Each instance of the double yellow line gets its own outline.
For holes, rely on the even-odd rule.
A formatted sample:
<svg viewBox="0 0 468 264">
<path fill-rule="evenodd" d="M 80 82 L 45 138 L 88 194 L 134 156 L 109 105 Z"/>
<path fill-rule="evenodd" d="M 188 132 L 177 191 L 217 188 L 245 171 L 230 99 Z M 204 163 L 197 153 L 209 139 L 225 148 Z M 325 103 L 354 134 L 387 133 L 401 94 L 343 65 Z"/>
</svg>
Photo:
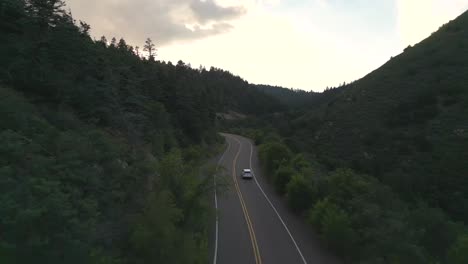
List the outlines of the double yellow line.
<svg viewBox="0 0 468 264">
<path fill-rule="evenodd" d="M 232 138 L 239 144 L 239 148 L 233 161 L 232 168 L 232 175 L 234 182 L 235 187 L 238 195 L 245 219 L 247 224 L 250 237 L 252 244 L 255 260 L 256 264 L 262 264 L 262 259 L 261 261 L 260 253 L 255 234 L 254 230 L 246 205 L 239 187 L 237 179 L 236 166 L 237 160 L 240 153 L 242 147 L 241 142 L 237 139 L 233 137 Z"/>
</svg>

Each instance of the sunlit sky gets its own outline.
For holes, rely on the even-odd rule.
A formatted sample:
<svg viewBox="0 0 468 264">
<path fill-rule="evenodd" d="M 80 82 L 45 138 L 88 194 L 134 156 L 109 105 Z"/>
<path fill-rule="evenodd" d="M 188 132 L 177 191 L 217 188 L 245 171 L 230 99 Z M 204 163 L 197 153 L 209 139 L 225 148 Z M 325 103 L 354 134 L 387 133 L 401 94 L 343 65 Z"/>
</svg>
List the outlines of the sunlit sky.
<svg viewBox="0 0 468 264">
<path fill-rule="evenodd" d="M 97 39 L 104 35 L 109 39 L 123 37 L 129 44 L 141 47 L 147 37 L 152 38 L 158 49 L 157 59 L 175 62 L 181 60 L 195 67 L 202 65 L 208 68 L 212 66 L 228 70 L 252 83 L 276 85 L 299 89 L 321 91 L 328 86 L 335 86 L 358 79 L 380 66 L 408 46 L 423 40 L 443 24 L 455 18 L 468 9 L 468 0 L 279 0 L 73 0 L 68 0 L 67 3 L 75 18 L 91 24 L 93 37 Z"/>
</svg>

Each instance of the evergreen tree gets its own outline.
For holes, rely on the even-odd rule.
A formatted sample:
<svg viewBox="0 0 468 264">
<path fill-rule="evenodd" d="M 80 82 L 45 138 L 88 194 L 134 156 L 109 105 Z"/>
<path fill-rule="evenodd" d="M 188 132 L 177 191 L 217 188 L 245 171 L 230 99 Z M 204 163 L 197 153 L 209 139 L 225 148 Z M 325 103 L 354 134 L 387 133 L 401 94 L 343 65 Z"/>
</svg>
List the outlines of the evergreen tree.
<svg viewBox="0 0 468 264">
<path fill-rule="evenodd" d="M 147 38 L 146 42 L 145 40 L 144 51 L 148 51 L 148 59 L 153 62 L 156 55 L 156 50 L 155 45 L 150 38 Z"/>
</svg>

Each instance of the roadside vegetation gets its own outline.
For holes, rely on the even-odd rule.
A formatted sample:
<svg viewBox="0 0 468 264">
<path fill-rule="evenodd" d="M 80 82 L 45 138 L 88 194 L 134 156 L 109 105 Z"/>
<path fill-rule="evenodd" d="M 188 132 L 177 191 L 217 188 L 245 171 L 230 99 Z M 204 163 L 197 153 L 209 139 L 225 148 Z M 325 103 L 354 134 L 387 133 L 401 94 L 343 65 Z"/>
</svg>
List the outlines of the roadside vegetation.
<svg viewBox="0 0 468 264">
<path fill-rule="evenodd" d="M 259 157 L 266 176 L 278 193 L 284 196 L 286 201 L 292 210 L 303 217 L 320 235 L 324 242 L 347 262 L 355 263 L 463 263 L 467 261 L 467 245 L 468 229 L 462 221 L 455 221 L 440 208 L 432 206 L 421 199 L 413 202 L 405 200 L 389 186 L 372 176 L 347 168 L 330 169 L 317 161 L 308 153 L 297 153 L 291 150 L 282 138 L 273 133 L 262 137 L 262 130 L 234 129 L 233 131 L 255 139 L 259 149 Z"/>
<path fill-rule="evenodd" d="M 214 170 L 204 165 L 215 149 L 207 146 L 182 148 L 174 146 L 160 153 L 153 153 L 128 144 L 126 140 L 103 129 L 83 123 L 70 113 L 59 113 L 37 108 L 15 91 L 0 87 L 0 111 L 2 118 L 0 125 L 0 208 L 2 235 L 0 239 L 0 263 L 30 263 L 38 261 L 42 263 L 143 263 L 154 262 L 177 263 L 206 263 L 209 225 L 212 214 L 209 198 Z"/>
</svg>

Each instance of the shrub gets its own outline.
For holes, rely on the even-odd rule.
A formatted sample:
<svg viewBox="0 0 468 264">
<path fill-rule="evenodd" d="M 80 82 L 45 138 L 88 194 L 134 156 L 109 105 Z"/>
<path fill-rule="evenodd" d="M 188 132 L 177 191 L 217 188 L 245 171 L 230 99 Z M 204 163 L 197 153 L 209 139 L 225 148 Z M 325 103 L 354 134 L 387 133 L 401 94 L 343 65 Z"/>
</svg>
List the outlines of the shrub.
<svg viewBox="0 0 468 264">
<path fill-rule="evenodd" d="M 318 229 L 325 241 L 341 255 L 350 255 L 353 247 L 356 241 L 356 234 L 351 225 L 351 221 L 347 213 L 327 198 L 316 203 L 314 207 L 310 210 L 308 218 L 309 222 Z"/>
<path fill-rule="evenodd" d="M 430 255 L 439 259 L 443 258 L 451 244 L 457 239 L 457 226 L 447 218 L 447 215 L 441 210 L 437 208 L 431 208 L 424 204 L 422 204 L 412 210 L 408 217 L 408 221 L 411 226 L 411 229 L 420 231 L 417 234 L 417 238 L 420 244 L 427 250 Z"/>
<path fill-rule="evenodd" d="M 286 194 L 287 200 L 290 206 L 293 210 L 297 212 L 301 212 L 308 209 L 313 204 L 314 200 L 314 189 L 309 182 L 306 181 L 302 174 L 295 174 L 291 179 L 286 188 L 287 192 Z"/>
<path fill-rule="evenodd" d="M 360 175 L 349 169 L 338 169 L 330 174 L 327 180 L 327 190 L 330 197 L 333 198 L 333 201 L 340 205 L 345 204 L 355 197 L 371 192 L 371 183 L 369 178 L 365 176 Z"/>
<path fill-rule="evenodd" d="M 276 172 L 274 178 L 274 185 L 277 192 L 281 194 L 285 194 L 287 185 L 290 181 L 295 172 L 291 167 L 287 166 L 281 166 Z"/>
<path fill-rule="evenodd" d="M 252 134 L 252 138 L 254 141 L 256 145 L 262 144 L 263 142 L 264 134 L 262 130 L 255 129 L 257 130 L 254 130 Z"/>
<path fill-rule="evenodd" d="M 300 171 L 301 171 L 306 168 L 311 166 L 310 164 L 305 158 L 303 154 L 296 154 L 291 160 L 291 165 L 295 170 Z"/>
<path fill-rule="evenodd" d="M 265 168 L 267 173 L 271 174 L 279 167 L 282 162 L 289 162 L 291 156 L 291 152 L 288 147 L 283 144 L 279 142 L 271 142 L 273 143 L 268 143 L 260 145 L 259 153 L 259 157 L 262 164 Z"/>
</svg>

